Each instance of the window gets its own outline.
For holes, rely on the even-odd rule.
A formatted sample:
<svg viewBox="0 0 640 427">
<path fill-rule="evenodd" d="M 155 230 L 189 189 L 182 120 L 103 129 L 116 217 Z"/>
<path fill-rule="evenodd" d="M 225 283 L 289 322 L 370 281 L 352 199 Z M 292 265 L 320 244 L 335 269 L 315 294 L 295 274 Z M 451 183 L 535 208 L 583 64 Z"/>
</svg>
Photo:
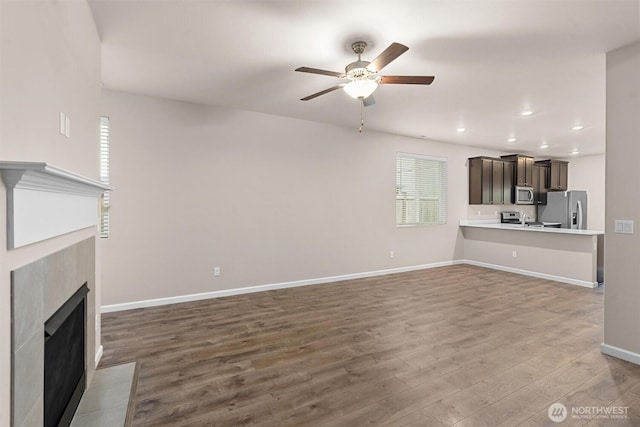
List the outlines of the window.
<svg viewBox="0 0 640 427">
<path fill-rule="evenodd" d="M 110 181 L 110 176 L 109 165 L 110 167 L 109 151 L 110 125 L 109 118 L 102 116 L 100 122 L 100 179 L 102 183 L 109 185 Z M 105 192 L 101 197 L 100 202 L 100 238 L 109 238 L 109 213 L 110 201 L 109 192 Z"/>
<path fill-rule="evenodd" d="M 396 225 L 401 226 L 430 225 L 445 224 L 447 213 L 446 209 L 447 179 L 447 160 L 443 158 L 430 157 L 413 154 L 397 153 L 396 164 Z"/>
</svg>

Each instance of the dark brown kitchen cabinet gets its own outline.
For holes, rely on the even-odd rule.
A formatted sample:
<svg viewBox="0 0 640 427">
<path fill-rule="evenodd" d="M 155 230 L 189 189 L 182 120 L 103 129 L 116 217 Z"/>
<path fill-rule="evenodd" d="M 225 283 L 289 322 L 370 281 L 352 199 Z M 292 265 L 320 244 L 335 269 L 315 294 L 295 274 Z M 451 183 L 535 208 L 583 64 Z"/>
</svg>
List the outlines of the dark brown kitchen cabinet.
<svg viewBox="0 0 640 427">
<path fill-rule="evenodd" d="M 513 163 L 488 157 L 477 157 L 468 159 L 469 171 L 469 204 L 512 204 Z"/>
<path fill-rule="evenodd" d="M 493 159 L 489 158 L 476 157 L 468 159 L 469 177 L 469 204 L 491 204 L 492 197 L 493 173 L 493 167 L 492 165 Z"/>
<path fill-rule="evenodd" d="M 529 156 L 514 154 L 515 155 L 501 156 L 502 160 L 514 162 L 515 166 L 515 175 L 514 179 L 515 185 L 520 186 L 524 186 L 533 187 L 534 183 L 533 174 L 534 158 Z"/>
<path fill-rule="evenodd" d="M 532 171 L 533 177 L 534 199 L 534 203 L 537 205 L 547 205 L 547 188 L 546 184 L 547 174 L 547 167 L 538 164 L 534 164 Z"/>
<path fill-rule="evenodd" d="M 568 188 L 568 162 L 560 160 L 546 160 L 535 162 L 538 164 L 547 167 L 546 180 L 546 184 L 548 191 L 566 191 Z"/>
<path fill-rule="evenodd" d="M 507 161 L 503 162 L 503 204 L 513 204 L 513 197 L 514 175 L 514 163 Z"/>
</svg>

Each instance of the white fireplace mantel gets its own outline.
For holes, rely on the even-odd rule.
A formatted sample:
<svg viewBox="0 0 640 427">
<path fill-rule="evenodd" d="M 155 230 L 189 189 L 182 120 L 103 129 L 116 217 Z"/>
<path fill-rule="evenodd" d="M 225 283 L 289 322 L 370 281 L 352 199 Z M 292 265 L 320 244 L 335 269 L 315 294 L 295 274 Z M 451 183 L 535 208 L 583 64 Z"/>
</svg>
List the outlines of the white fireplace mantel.
<svg viewBox="0 0 640 427">
<path fill-rule="evenodd" d="M 96 226 L 99 214 L 98 197 L 106 191 L 111 191 L 111 187 L 100 182 L 41 162 L 0 161 L 0 172 L 7 190 L 7 243 L 9 250 L 92 226 Z"/>
</svg>

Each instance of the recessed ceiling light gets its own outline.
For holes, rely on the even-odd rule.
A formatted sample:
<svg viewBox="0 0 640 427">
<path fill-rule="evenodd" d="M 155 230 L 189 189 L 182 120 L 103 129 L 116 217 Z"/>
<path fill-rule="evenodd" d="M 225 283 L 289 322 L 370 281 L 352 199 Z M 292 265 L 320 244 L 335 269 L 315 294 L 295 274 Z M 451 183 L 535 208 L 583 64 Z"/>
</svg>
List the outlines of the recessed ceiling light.
<svg viewBox="0 0 640 427">
<path fill-rule="evenodd" d="M 582 125 L 574 125 L 572 128 L 572 130 L 580 130 L 584 128 L 584 126 Z"/>
<path fill-rule="evenodd" d="M 521 111 L 520 115 L 523 116 L 529 116 L 533 115 L 533 111 L 529 109 L 524 109 L 526 110 Z"/>
<path fill-rule="evenodd" d="M 577 149 L 574 149 L 571 153 L 572 155 L 576 155 L 580 153 L 579 152 Z"/>
<path fill-rule="evenodd" d="M 460 133 L 467 131 L 466 130 L 466 128 L 464 127 L 459 127 L 455 130 Z"/>
<path fill-rule="evenodd" d="M 517 138 L 513 137 L 509 137 L 507 141 L 510 143 L 516 142 L 517 140 Z"/>
<path fill-rule="evenodd" d="M 549 147 L 549 144 L 545 142 L 543 142 L 540 146 L 541 149 L 545 149 Z"/>
</svg>

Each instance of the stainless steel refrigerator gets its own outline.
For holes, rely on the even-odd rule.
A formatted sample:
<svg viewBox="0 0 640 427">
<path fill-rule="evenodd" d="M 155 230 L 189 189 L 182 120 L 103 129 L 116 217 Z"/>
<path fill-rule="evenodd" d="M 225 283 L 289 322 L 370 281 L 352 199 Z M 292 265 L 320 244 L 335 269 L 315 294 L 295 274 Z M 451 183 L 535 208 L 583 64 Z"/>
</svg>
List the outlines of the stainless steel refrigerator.
<svg viewBox="0 0 640 427">
<path fill-rule="evenodd" d="M 587 229 L 587 191 L 574 191 L 556 192 L 547 192 L 547 205 L 538 205 L 538 221 L 545 223 L 561 223 L 561 228 L 582 229 Z"/>
</svg>

